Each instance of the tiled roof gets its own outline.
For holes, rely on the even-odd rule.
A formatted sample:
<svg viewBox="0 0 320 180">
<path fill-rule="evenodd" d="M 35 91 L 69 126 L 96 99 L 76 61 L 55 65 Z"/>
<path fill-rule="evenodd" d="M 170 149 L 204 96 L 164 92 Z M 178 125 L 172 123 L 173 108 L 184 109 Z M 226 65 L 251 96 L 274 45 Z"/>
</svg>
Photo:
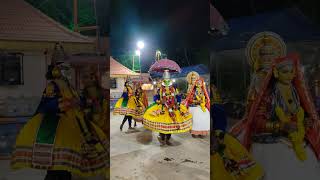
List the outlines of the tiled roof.
<svg viewBox="0 0 320 180">
<path fill-rule="evenodd" d="M 131 75 L 138 76 L 139 74 L 140 73 L 136 73 L 126 67 L 111 57 L 110 58 L 110 74 L 113 75 Z"/>
<path fill-rule="evenodd" d="M 0 8 L 0 40 L 12 40 L 35 41 L 58 42 L 68 42 L 87 43 L 91 43 L 94 41 L 78 33 L 76 33 L 66 28 L 52 19 L 41 12 L 23 0 L 5 0 L 1 1 Z"/>
</svg>

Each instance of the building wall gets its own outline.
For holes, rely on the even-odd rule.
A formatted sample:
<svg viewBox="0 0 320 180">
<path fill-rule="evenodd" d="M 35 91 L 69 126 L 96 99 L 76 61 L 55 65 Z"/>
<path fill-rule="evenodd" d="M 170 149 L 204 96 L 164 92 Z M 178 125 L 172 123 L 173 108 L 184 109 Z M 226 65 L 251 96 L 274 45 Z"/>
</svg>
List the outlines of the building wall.
<svg viewBox="0 0 320 180">
<path fill-rule="evenodd" d="M 107 73 L 104 73 L 101 77 L 101 84 L 104 89 L 110 89 L 110 83 L 109 78 L 110 80 L 110 74 L 106 72 Z"/>
<path fill-rule="evenodd" d="M 117 83 L 117 88 L 111 88 L 110 86 L 110 98 L 112 99 L 116 98 L 120 98 L 122 94 L 124 88 L 125 78 L 121 77 L 117 77 L 116 79 Z M 111 78 L 113 78 L 112 76 Z"/>
<path fill-rule="evenodd" d="M 43 91 L 46 85 L 46 81 L 45 76 L 47 65 L 45 56 L 42 54 L 25 54 L 23 60 L 23 73 L 24 83 L 23 85 L 5 86 L 0 86 L 0 100 L 1 104 L 0 109 L 0 115 L 7 116 L 21 116 L 25 115 L 32 114 L 39 102 Z"/>
</svg>

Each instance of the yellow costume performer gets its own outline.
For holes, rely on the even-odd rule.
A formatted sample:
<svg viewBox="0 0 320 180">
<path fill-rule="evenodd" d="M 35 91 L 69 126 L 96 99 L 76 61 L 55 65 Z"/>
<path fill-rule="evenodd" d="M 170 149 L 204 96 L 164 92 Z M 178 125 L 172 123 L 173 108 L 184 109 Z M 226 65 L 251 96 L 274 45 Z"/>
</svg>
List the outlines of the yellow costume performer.
<svg viewBox="0 0 320 180">
<path fill-rule="evenodd" d="M 105 173 L 108 167 L 109 158 L 108 145 L 108 139 L 104 132 L 96 125 L 91 121 L 86 121 L 80 107 L 80 99 L 77 93 L 71 87 L 61 72 L 63 66 L 54 64 L 49 66 L 49 70 L 47 77 L 50 81 L 45 90 L 39 107 L 33 118 L 29 120 L 17 136 L 15 150 L 12 156 L 12 168 L 16 169 L 25 168 L 32 168 L 48 170 L 46 180 L 52 171 L 62 171 L 76 174 L 80 176 L 94 176 Z M 57 179 L 64 179 L 61 176 Z"/>
<path fill-rule="evenodd" d="M 264 173 L 262 167 L 256 163 L 246 149 L 242 146 L 240 142 L 231 136 L 221 131 L 217 130 L 214 133 L 214 138 L 215 140 L 214 145 L 213 152 L 211 156 L 211 165 L 212 169 L 211 176 L 211 180 L 257 180 L 262 179 Z"/>
<path fill-rule="evenodd" d="M 190 131 L 192 126 L 192 115 L 189 113 L 187 107 L 180 103 L 181 101 L 181 97 L 177 95 L 177 91 L 173 86 L 172 82 L 170 79 L 170 75 L 168 70 L 165 70 L 163 76 L 164 80 L 158 94 L 155 99 L 156 103 L 155 103 L 148 108 L 144 114 L 143 119 L 144 117 L 143 123 L 145 128 L 154 131 L 159 132 L 160 134 L 159 140 L 162 145 L 165 140 L 168 145 L 170 145 L 169 139 L 171 134 L 182 133 Z M 167 134 L 167 140 L 164 139 L 165 134 Z"/>
<path fill-rule="evenodd" d="M 127 79 L 126 83 L 125 81 L 125 86 L 124 91 L 121 98 L 116 102 L 113 114 L 116 115 L 122 115 L 134 117 L 132 118 L 139 121 L 141 121 L 143 114 L 144 110 L 141 107 L 142 104 L 137 97 L 136 97 L 134 92 L 132 83 L 130 79 Z"/>
<path fill-rule="evenodd" d="M 135 91 L 135 95 L 134 99 L 135 101 L 136 109 L 139 113 L 136 114 L 144 113 L 144 112 L 146 108 L 147 106 L 148 108 L 148 101 L 147 96 L 143 89 L 142 88 L 141 84 L 138 84 L 136 89 Z M 138 115 L 140 116 L 135 116 L 134 118 L 135 122 L 135 126 L 136 126 L 136 122 L 142 122 L 143 120 L 143 115 Z"/>
<path fill-rule="evenodd" d="M 210 94 L 211 100 L 211 123 L 213 126 L 213 131 L 211 131 L 211 180 L 260 180 L 264 176 L 264 172 L 261 166 L 255 162 L 253 158 L 242 144 L 235 138 L 225 132 L 227 125 L 227 120 L 222 101 L 216 87 L 211 83 L 211 90 Z"/>
</svg>

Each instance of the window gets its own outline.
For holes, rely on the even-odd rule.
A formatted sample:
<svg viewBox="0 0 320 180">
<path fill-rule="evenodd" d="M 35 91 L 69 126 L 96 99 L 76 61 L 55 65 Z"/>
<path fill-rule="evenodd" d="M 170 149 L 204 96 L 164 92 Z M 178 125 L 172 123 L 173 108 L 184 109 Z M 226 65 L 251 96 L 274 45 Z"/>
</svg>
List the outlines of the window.
<svg viewBox="0 0 320 180">
<path fill-rule="evenodd" d="M 0 54 L 0 85 L 22 85 L 23 83 L 23 55 L 21 54 Z"/>
<path fill-rule="evenodd" d="M 111 89 L 116 89 L 117 87 L 117 82 L 116 78 L 111 78 L 110 81 L 111 85 Z"/>
</svg>

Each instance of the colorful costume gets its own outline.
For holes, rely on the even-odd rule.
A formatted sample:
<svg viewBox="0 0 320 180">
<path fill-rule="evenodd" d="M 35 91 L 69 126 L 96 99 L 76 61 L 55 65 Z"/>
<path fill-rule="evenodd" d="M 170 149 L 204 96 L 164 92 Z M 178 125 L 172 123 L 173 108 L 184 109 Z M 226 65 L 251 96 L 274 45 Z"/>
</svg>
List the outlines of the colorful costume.
<svg viewBox="0 0 320 180">
<path fill-rule="evenodd" d="M 261 166 L 254 161 L 252 157 L 248 152 L 241 144 L 240 142 L 228 134 L 226 134 L 222 131 L 216 130 L 214 133 L 216 144 L 213 151 L 214 151 L 211 157 L 211 179 L 214 180 L 258 180 L 262 179 L 263 175 L 263 170 Z"/>
<path fill-rule="evenodd" d="M 216 180 L 258 180 L 262 179 L 263 175 L 263 170 L 260 165 L 255 162 L 253 158 L 248 152 L 241 144 L 241 143 L 231 136 L 224 131 L 226 128 L 226 116 L 222 106 L 212 106 L 211 115 L 214 126 L 211 132 L 211 146 L 212 144 L 211 153 L 211 178 L 209 179 Z M 214 89 L 212 85 L 211 91 L 213 104 L 220 104 L 219 100 L 212 97 L 218 97 L 218 94 L 215 88 Z"/>
<path fill-rule="evenodd" d="M 121 98 L 116 102 L 113 114 L 116 115 L 125 115 L 126 117 L 130 117 L 130 115 L 134 119 L 141 122 L 144 111 L 144 107 L 142 102 L 138 100 L 136 96 L 133 88 L 132 83 L 128 78 L 126 82 L 125 81 L 125 86 L 124 91 Z"/>
<path fill-rule="evenodd" d="M 148 101 L 147 96 L 144 90 L 142 88 L 140 83 L 138 86 L 137 84 L 137 87 L 135 91 L 135 102 L 137 106 L 137 109 L 139 109 L 139 112 L 144 112 L 146 108 L 147 106 L 148 108 Z M 136 116 L 134 119 L 136 124 L 136 122 L 142 122 L 143 120 L 143 116 Z"/>
<path fill-rule="evenodd" d="M 173 134 L 186 132 L 190 131 L 192 124 L 192 115 L 188 111 L 188 110 L 184 105 L 180 104 L 181 100 L 181 96 L 177 96 L 177 92 L 173 85 L 171 79 L 170 81 L 170 76 L 169 71 L 165 70 L 163 77 L 164 79 L 161 87 L 158 92 L 160 93 L 155 96 L 155 103 L 148 107 L 144 114 L 143 119 L 144 117 L 143 123 L 145 128 L 154 131 L 158 132 L 162 134 Z M 168 139 L 171 137 L 167 137 Z"/>
<path fill-rule="evenodd" d="M 281 179 L 285 175 L 286 179 L 304 179 L 307 175 L 308 180 L 318 179 L 320 175 L 318 160 L 320 156 L 320 137 L 319 127 L 320 129 L 319 119 L 313 103 L 305 86 L 302 72 L 300 68 L 299 59 L 297 55 L 293 54 L 282 58 L 276 58 L 265 79 L 262 83 L 262 88 L 257 97 L 250 106 L 246 117 L 232 129 L 232 133 L 238 136 L 247 149 L 252 150 L 255 157 L 263 166 L 266 171 L 266 180 Z"/>
<path fill-rule="evenodd" d="M 81 101 L 82 99 L 82 109 L 84 109 L 86 119 L 92 121 L 97 125 L 108 135 L 109 133 L 109 126 L 107 110 L 108 106 L 108 100 L 106 96 L 105 90 L 101 87 L 99 80 L 99 79 L 91 69 L 91 72 L 84 77 L 83 78 L 84 84 L 84 88 L 82 94 Z"/>
<path fill-rule="evenodd" d="M 262 87 L 262 83 L 266 77 L 271 68 L 272 61 L 277 57 L 285 56 L 287 52 L 285 43 L 279 35 L 275 33 L 271 32 L 262 32 L 253 36 L 248 43 L 246 50 L 246 53 L 248 60 L 249 65 L 252 67 L 253 72 L 250 77 L 252 77 L 248 95 L 247 104 L 248 108 L 252 103 L 253 101 L 257 98 L 258 94 Z"/>
<path fill-rule="evenodd" d="M 98 174 L 104 174 L 108 167 L 109 162 L 108 139 L 105 133 L 94 122 L 85 120 L 84 115 L 80 106 L 80 99 L 77 93 L 71 87 L 68 82 L 62 75 L 60 70 L 62 66 L 50 66 L 48 77 L 50 81 L 45 90 L 39 107 L 35 115 L 30 119 L 17 136 L 15 150 L 12 155 L 12 165 L 13 169 L 28 168 L 44 169 L 49 170 L 48 175 L 50 175 L 50 171 L 55 171 L 59 170 L 66 171 L 83 176 L 94 176 Z"/>
<path fill-rule="evenodd" d="M 195 135 L 208 135 L 210 131 L 210 111 L 209 113 L 210 105 L 210 101 L 209 96 L 207 92 L 205 84 L 203 81 L 196 72 L 190 72 L 187 77 L 188 83 L 189 81 L 188 95 L 186 99 L 185 103 L 189 108 L 190 113 L 192 114 L 193 120 L 191 133 L 195 138 Z"/>
</svg>

